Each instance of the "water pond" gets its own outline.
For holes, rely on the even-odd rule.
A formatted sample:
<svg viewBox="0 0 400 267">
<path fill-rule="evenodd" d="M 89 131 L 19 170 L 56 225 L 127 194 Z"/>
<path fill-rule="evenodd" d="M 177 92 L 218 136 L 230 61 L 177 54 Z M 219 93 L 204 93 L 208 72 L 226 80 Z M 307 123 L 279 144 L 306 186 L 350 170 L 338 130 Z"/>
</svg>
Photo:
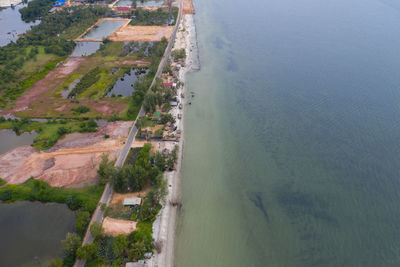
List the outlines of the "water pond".
<svg viewBox="0 0 400 267">
<path fill-rule="evenodd" d="M 121 7 L 132 6 L 133 1 L 131 0 L 122 0 L 118 2 L 117 5 L 117 6 Z"/>
<path fill-rule="evenodd" d="M 83 39 L 87 40 L 90 39 L 102 40 L 109 36 L 109 35 L 120 27 L 126 22 L 124 21 L 105 20 L 101 22 L 84 36 Z"/>
<path fill-rule="evenodd" d="M 123 77 L 119 78 L 112 88 L 107 94 L 107 96 L 116 96 L 120 95 L 125 96 L 131 96 L 135 89 L 134 86 L 135 81 L 140 77 L 146 74 L 147 74 L 148 70 L 147 69 L 143 70 L 137 69 L 131 69 L 130 72 L 126 73 Z"/>
<path fill-rule="evenodd" d="M 9 204 L 0 204 L 0 235 L 1 239 L 0 246 L 0 266 L 19 266 L 23 267 L 34 266 L 47 266 L 51 260 L 62 255 L 62 246 L 60 241 L 64 239 L 67 232 L 72 232 L 74 229 L 75 217 L 74 213 L 64 204 L 21 201 Z"/>
<path fill-rule="evenodd" d="M 15 41 L 20 37 L 17 35 L 25 33 L 28 29 L 29 30 L 31 26 L 36 25 L 40 23 L 40 21 L 33 22 L 29 23 L 25 23 L 21 18 L 21 14 L 19 13 L 19 9 L 23 8 L 27 4 L 21 4 L 14 7 L 10 7 L 0 10 L 0 46 L 4 46 L 13 41 Z"/>
<path fill-rule="evenodd" d="M 93 54 L 100 48 L 101 42 L 76 42 L 76 45 L 73 51 L 70 56 L 71 57 L 75 57 L 88 56 Z"/>
<path fill-rule="evenodd" d="M 30 133 L 23 133 L 19 135 L 16 135 L 15 131 L 8 129 L 4 129 L 6 130 L 0 130 L 0 155 L 20 146 L 28 145 L 32 144 L 37 135 L 38 134 L 34 132 Z"/>
<path fill-rule="evenodd" d="M 137 6 L 160 6 L 164 4 L 164 1 L 142 1 L 144 2 L 138 1 L 137 4 Z"/>
</svg>

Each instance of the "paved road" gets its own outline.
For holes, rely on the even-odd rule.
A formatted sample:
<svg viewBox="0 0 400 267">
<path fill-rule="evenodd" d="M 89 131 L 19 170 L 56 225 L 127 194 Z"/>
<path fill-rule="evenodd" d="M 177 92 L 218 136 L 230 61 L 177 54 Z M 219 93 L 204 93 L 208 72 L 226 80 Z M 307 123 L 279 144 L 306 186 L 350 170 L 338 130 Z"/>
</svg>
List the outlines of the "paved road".
<svg viewBox="0 0 400 267">
<path fill-rule="evenodd" d="M 89 230 L 91 224 L 95 222 L 102 222 L 104 216 L 104 212 L 101 209 L 102 204 L 107 204 L 110 202 L 112 195 L 112 187 L 110 183 L 106 184 L 106 185 L 101 198 L 95 211 L 92 217 L 87 231 L 84 238 L 82 245 L 88 244 L 92 243 L 94 239 Z M 119 167 L 123 165 L 129 152 L 138 130 L 135 125 L 137 120 L 141 117 L 145 115 L 144 110 L 142 106 L 136 119 L 132 124 L 132 126 L 124 146 L 116 162 L 115 166 Z M 158 69 L 150 87 L 152 87 L 156 82 L 156 78 L 160 76 L 169 57 L 174 43 L 181 19 L 182 15 L 182 2 L 180 2 L 180 10 L 176 21 L 176 25 L 173 33 L 159 65 Z M 77 260 L 74 265 L 74 267 L 84 267 L 86 260 Z"/>
</svg>

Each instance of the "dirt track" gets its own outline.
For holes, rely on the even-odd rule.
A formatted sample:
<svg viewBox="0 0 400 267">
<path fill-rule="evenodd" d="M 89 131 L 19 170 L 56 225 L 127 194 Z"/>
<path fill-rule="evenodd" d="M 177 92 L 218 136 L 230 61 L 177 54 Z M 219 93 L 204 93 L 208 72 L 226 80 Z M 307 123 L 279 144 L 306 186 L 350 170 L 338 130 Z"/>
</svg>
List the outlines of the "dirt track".
<svg viewBox="0 0 400 267">
<path fill-rule="evenodd" d="M 67 187 L 89 184 L 97 178 L 97 168 L 103 154 L 108 154 L 110 158 L 116 158 L 119 149 L 123 146 L 123 142 L 129 130 L 130 122 L 113 122 L 99 128 L 99 132 L 93 133 L 83 134 L 74 139 L 64 142 L 60 142 L 51 149 L 45 152 L 38 152 L 29 146 L 20 147 L 0 156 L 0 176 L 9 183 L 17 184 L 22 183 L 31 177 L 43 180 L 52 186 Z M 104 139 L 104 133 L 110 134 L 110 138 Z"/>
<path fill-rule="evenodd" d="M 164 37 L 169 40 L 175 27 L 171 26 L 136 26 L 126 25 L 113 32 L 108 38 L 109 40 L 118 42 L 125 41 L 132 41 L 155 42 L 160 41 Z"/>
</svg>

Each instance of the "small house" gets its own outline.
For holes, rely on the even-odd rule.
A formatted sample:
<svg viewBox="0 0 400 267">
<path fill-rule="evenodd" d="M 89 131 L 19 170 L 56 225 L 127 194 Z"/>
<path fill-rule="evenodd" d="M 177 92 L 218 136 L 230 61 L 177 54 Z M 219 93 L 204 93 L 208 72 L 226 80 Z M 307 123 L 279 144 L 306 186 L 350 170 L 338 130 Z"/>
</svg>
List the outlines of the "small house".
<svg viewBox="0 0 400 267">
<path fill-rule="evenodd" d="M 140 260 L 137 262 L 127 262 L 125 266 L 126 267 L 145 267 L 145 262 L 144 260 Z"/>
<path fill-rule="evenodd" d="M 162 86 L 172 88 L 173 87 L 173 83 L 171 82 L 167 82 L 169 83 L 162 83 Z"/>
<path fill-rule="evenodd" d="M 141 204 L 142 199 L 137 197 L 126 197 L 124 200 L 123 204 L 124 206 L 128 206 L 132 207 L 137 206 Z"/>
</svg>

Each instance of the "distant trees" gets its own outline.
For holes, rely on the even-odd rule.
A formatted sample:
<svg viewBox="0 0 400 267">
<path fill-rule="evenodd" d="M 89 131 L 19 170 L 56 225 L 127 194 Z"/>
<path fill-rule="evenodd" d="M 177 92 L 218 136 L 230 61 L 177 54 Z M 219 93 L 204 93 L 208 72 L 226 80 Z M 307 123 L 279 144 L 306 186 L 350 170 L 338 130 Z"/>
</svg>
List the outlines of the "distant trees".
<svg viewBox="0 0 400 267">
<path fill-rule="evenodd" d="M 41 18 L 42 16 L 46 15 L 53 5 L 54 4 L 54 0 L 33 0 L 29 2 L 27 6 L 20 9 L 19 12 L 21 13 L 21 17 L 25 22 L 29 22 L 34 21 Z"/>
</svg>

